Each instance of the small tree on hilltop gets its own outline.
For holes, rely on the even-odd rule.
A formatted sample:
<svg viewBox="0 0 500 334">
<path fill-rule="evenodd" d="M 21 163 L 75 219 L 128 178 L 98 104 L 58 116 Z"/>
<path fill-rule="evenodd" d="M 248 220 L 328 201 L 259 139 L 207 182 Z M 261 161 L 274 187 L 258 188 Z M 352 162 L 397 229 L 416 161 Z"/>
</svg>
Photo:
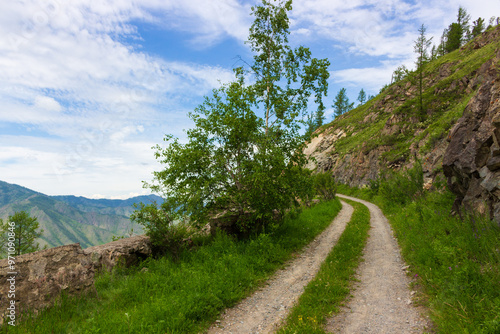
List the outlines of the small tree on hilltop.
<svg viewBox="0 0 500 334">
<path fill-rule="evenodd" d="M 470 19 L 470 15 L 467 13 L 466 9 L 460 6 L 458 11 L 457 18 L 457 22 L 452 23 L 446 31 L 446 40 L 444 48 L 447 54 L 461 47 L 467 40 L 470 33 L 469 31 L 470 27 L 469 23 Z"/>
<path fill-rule="evenodd" d="M 335 97 L 333 105 L 334 113 L 335 117 L 337 117 L 353 109 L 354 105 L 354 101 L 353 103 L 349 103 L 349 99 L 346 94 L 346 89 L 342 88 Z"/>
<path fill-rule="evenodd" d="M 15 256 L 40 250 L 40 245 L 34 241 L 43 234 L 44 230 L 37 231 L 39 228 L 39 223 L 36 217 L 30 217 L 28 213 L 24 211 L 20 211 L 9 217 L 7 221 L 3 222 L 0 218 L 0 245 L 2 245 L 2 251 L 4 254 L 12 241 L 15 252 Z"/>
<path fill-rule="evenodd" d="M 428 62 L 429 58 L 428 53 L 428 49 L 431 44 L 432 36 L 430 39 L 425 36 L 426 29 L 423 23 L 419 29 L 419 35 L 415 43 L 414 48 L 414 52 L 417 53 L 417 59 L 416 63 L 417 67 L 418 85 L 418 95 L 419 101 L 418 105 L 419 113 L 421 120 L 424 116 L 423 95 L 423 69 L 424 65 Z"/>
<path fill-rule="evenodd" d="M 366 102 L 367 98 L 365 91 L 362 89 L 361 89 L 358 96 L 359 105 L 363 105 Z"/>
<path fill-rule="evenodd" d="M 483 18 L 479 17 L 476 21 L 473 22 L 473 27 L 471 33 L 473 38 L 477 37 L 479 35 L 484 31 L 485 27 L 485 22 Z"/>
</svg>

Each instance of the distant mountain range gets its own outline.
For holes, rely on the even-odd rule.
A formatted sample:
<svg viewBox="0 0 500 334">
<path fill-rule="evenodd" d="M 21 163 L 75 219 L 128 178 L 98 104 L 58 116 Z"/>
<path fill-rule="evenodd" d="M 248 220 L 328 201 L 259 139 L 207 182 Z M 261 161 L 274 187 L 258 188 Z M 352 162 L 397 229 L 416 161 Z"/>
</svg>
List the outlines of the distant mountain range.
<svg viewBox="0 0 500 334">
<path fill-rule="evenodd" d="M 112 241 L 112 236 L 128 236 L 133 228 L 133 235 L 142 234 L 142 226 L 131 222 L 129 216 L 134 211 L 133 204 L 141 202 L 148 203 L 153 201 L 162 202 L 161 197 L 155 195 L 145 196 L 140 196 L 124 200 L 96 199 L 89 199 L 84 197 L 68 196 L 49 196 L 18 185 L 0 181 L 0 218 L 5 219 L 19 211 L 26 211 L 33 217 L 37 217 L 44 234 L 38 241 L 41 246 L 54 247 L 78 242 L 84 248 L 105 243 Z"/>
</svg>

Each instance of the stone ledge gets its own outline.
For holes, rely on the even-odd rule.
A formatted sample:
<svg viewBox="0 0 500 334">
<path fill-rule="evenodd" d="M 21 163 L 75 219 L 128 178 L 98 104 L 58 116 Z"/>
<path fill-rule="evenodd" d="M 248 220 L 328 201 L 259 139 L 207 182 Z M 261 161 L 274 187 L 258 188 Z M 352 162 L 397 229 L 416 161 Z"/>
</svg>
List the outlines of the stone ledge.
<svg viewBox="0 0 500 334">
<path fill-rule="evenodd" d="M 78 243 L 66 245 L 21 255 L 15 258 L 14 270 L 10 269 L 7 259 L 0 259 L 0 315 L 5 313 L 12 300 L 16 303 L 16 319 L 20 316 L 22 312 L 28 310 L 36 312 L 52 304 L 63 290 L 70 295 L 74 295 L 94 289 L 94 283 L 95 273 L 103 268 L 110 270 L 119 263 L 129 266 L 135 264 L 139 259 L 148 257 L 151 253 L 151 248 L 148 237 L 143 235 L 119 240 L 109 243 L 84 249 Z M 9 298 L 10 283 L 7 279 L 15 278 L 15 297 Z M 0 317 L 0 324 L 4 322 L 4 317 Z"/>
</svg>

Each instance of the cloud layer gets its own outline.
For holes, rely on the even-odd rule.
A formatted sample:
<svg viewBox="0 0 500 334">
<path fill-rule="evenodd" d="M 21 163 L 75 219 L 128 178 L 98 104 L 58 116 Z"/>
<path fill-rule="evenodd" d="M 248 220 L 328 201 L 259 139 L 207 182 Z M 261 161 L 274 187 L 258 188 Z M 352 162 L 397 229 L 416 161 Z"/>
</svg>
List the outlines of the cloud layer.
<svg viewBox="0 0 500 334">
<path fill-rule="evenodd" d="M 5 181 L 20 184 L 45 193 L 116 197 L 143 192 L 139 181 L 150 179 L 151 172 L 158 169 L 150 147 L 159 142 L 166 132 L 183 137 L 182 129 L 192 126 L 186 114 L 202 101 L 203 95 L 233 77 L 231 68 L 207 62 L 187 62 L 182 56 L 176 59 L 148 51 L 140 27 L 152 26 L 166 34 L 182 36 L 186 39 L 168 47 L 175 48 L 182 44 L 193 52 L 217 58 L 212 52 L 229 40 L 242 46 L 252 21 L 250 7 L 260 2 L 256 0 L 237 1 L 173 0 L 28 0 L 0 3 L 0 149 L 0 174 Z M 316 48 L 332 61 L 332 92 L 343 86 L 355 88 L 363 87 L 373 93 L 390 80 L 391 72 L 402 63 L 411 64 L 413 45 L 419 24 L 426 23 L 430 34 L 438 38 L 445 26 L 454 20 L 459 5 L 450 0 L 435 1 L 369 0 L 338 1 L 326 0 L 296 0 L 291 18 L 292 35 L 298 42 Z M 462 2 L 474 19 L 487 13 L 500 15 L 500 3 L 483 0 Z M 338 58 L 347 59 L 347 63 L 339 67 Z M 225 54 L 236 55 L 234 50 L 226 49 Z"/>
</svg>

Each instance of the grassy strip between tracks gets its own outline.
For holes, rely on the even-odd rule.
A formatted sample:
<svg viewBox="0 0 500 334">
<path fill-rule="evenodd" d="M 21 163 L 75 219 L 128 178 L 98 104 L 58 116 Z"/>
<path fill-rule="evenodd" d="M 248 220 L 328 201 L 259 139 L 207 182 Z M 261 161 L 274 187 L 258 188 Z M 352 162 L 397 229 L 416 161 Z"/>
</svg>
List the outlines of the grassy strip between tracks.
<svg viewBox="0 0 500 334">
<path fill-rule="evenodd" d="M 360 262 L 370 226 L 370 214 L 367 207 L 359 203 L 346 200 L 345 201 L 354 206 L 355 210 L 351 219 L 338 241 L 324 262 L 315 278 L 309 283 L 297 304 L 292 310 L 287 319 L 285 324 L 278 333 L 302 333 L 306 334 L 323 333 L 327 318 L 338 312 L 340 307 L 344 303 L 350 292 L 356 270 Z"/>
</svg>

